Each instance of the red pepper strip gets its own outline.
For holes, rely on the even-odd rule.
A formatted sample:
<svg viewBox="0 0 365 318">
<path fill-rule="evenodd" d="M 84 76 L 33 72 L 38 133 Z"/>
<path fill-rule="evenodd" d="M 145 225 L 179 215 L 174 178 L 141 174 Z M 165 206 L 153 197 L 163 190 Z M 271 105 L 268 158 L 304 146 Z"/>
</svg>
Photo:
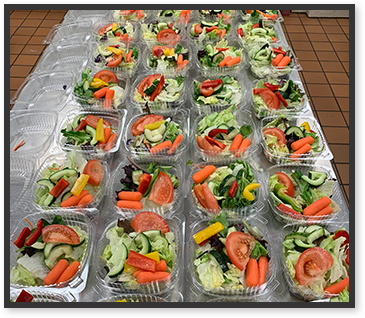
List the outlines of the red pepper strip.
<svg viewBox="0 0 365 318">
<path fill-rule="evenodd" d="M 226 145 L 206 135 L 205 138 L 210 144 L 214 146 L 214 145 L 217 146 L 222 149 L 225 149 Z"/>
<path fill-rule="evenodd" d="M 37 222 L 37 228 L 33 232 L 28 238 L 25 243 L 25 246 L 30 246 L 35 243 L 39 236 L 41 235 L 43 226 L 43 221 L 42 219 Z"/>
<path fill-rule="evenodd" d="M 276 94 L 278 98 L 283 104 L 286 108 L 288 105 L 286 101 L 282 96 L 278 90 L 276 93 Z"/>
<path fill-rule="evenodd" d="M 237 35 L 240 35 L 238 36 L 243 37 L 243 30 L 244 29 L 241 28 L 237 29 Z"/>
<path fill-rule="evenodd" d="M 255 23 L 257 24 L 252 25 L 252 28 L 259 28 L 259 23 Z"/>
<path fill-rule="evenodd" d="M 173 25 L 173 22 L 171 22 L 168 26 L 169 29 L 172 29 Z"/>
<path fill-rule="evenodd" d="M 31 294 L 24 290 L 23 289 L 17 298 L 15 302 L 32 302 L 33 298 L 34 298 Z"/>
<path fill-rule="evenodd" d="M 264 86 L 274 92 L 278 90 L 280 87 L 279 85 L 274 85 L 267 82 L 266 83 L 265 81 Z"/>
<path fill-rule="evenodd" d="M 156 88 L 151 95 L 150 100 L 150 101 L 154 101 L 156 97 L 160 94 L 163 88 L 165 80 L 164 82 L 164 76 L 162 75 L 158 84 Z"/>
<path fill-rule="evenodd" d="M 156 272 L 156 261 L 143 255 L 138 253 L 131 250 L 129 253 L 126 263 L 128 265 L 136 267 L 140 269 L 149 271 L 154 272 Z"/>
<path fill-rule="evenodd" d="M 283 54 L 285 57 L 286 53 L 286 52 L 280 49 L 274 48 L 273 49 L 273 53 L 278 54 Z"/>
<path fill-rule="evenodd" d="M 49 193 L 50 194 L 55 197 L 57 198 L 69 185 L 69 181 L 68 183 L 65 179 L 61 178 L 58 182 L 51 190 Z"/>
<path fill-rule="evenodd" d="M 209 241 L 207 240 L 209 239 L 205 240 L 199 244 L 197 245 L 202 246 Z"/>
<path fill-rule="evenodd" d="M 75 131 L 80 131 L 84 129 L 86 125 L 86 120 L 84 119 L 82 119 L 80 123 L 75 129 Z"/>
<path fill-rule="evenodd" d="M 222 48 L 216 47 L 216 49 L 220 52 L 226 51 L 230 49 L 228 48 Z"/>
<path fill-rule="evenodd" d="M 217 135 L 221 133 L 223 133 L 227 134 L 228 130 L 226 129 L 211 129 L 213 130 L 209 131 L 208 136 L 212 138 L 213 138 Z"/>
<path fill-rule="evenodd" d="M 303 215 L 300 213 L 296 211 L 281 203 L 277 206 L 277 208 L 278 210 L 296 219 L 302 219 Z"/>
<path fill-rule="evenodd" d="M 235 180 L 232 184 L 228 194 L 230 194 L 228 195 L 232 198 L 234 198 L 237 192 L 239 185 L 238 187 L 238 182 Z"/>
<path fill-rule="evenodd" d="M 349 265 L 349 249 L 347 249 L 346 254 L 347 256 L 345 260 L 346 264 Z"/>
<path fill-rule="evenodd" d="M 125 36 L 118 32 L 115 33 L 116 36 L 121 36 L 119 37 L 123 36 Z M 114 45 L 113 47 L 115 47 Z"/>
<path fill-rule="evenodd" d="M 22 231 L 18 237 L 14 242 L 14 243 L 18 248 L 22 248 L 23 247 L 27 237 L 31 234 L 31 230 L 27 227 L 24 227 Z"/>
</svg>

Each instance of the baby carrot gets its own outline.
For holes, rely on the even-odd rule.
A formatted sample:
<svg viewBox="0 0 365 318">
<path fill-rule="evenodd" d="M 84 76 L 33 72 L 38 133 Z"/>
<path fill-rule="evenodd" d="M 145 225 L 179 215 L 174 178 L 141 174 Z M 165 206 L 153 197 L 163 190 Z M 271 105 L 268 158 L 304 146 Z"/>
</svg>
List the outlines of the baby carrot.
<svg viewBox="0 0 365 318">
<path fill-rule="evenodd" d="M 77 206 L 81 206 L 90 204 L 93 201 L 94 197 L 90 194 L 89 194 L 85 196 L 78 202 Z"/>
<path fill-rule="evenodd" d="M 250 145 L 251 144 L 250 139 L 246 137 L 246 138 L 243 139 L 239 147 L 236 151 L 235 155 L 237 156 L 235 157 L 239 157 L 241 155 L 239 154 L 244 154 L 244 153 Z"/>
<path fill-rule="evenodd" d="M 151 148 L 150 151 L 151 154 L 156 154 L 165 150 L 166 149 L 170 148 L 172 146 L 172 142 L 170 140 L 166 140 L 168 141 L 165 141 Z"/>
<path fill-rule="evenodd" d="M 306 144 L 313 144 L 314 142 L 314 141 L 313 137 L 309 136 L 302 138 L 292 143 L 291 146 L 292 150 L 296 151 Z"/>
<path fill-rule="evenodd" d="M 284 57 L 284 55 L 283 54 L 279 54 L 272 60 L 271 64 L 274 66 L 276 66 L 281 62 Z"/>
<path fill-rule="evenodd" d="M 219 64 L 219 67 L 224 67 L 228 61 L 232 60 L 232 57 L 230 56 L 228 56 L 222 60 Z"/>
<path fill-rule="evenodd" d="M 127 209 L 138 210 L 142 210 L 143 208 L 143 204 L 137 201 L 121 200 L 119 200 L 117 204 L 118 207 L 120 208 Z"/>
<path fill-rule="evenodd" d="M 231 152 L 235 152 L 239 147 L 241 144 L 243 137 L 241 134 L 237 134 L 233 140 L 232 145 L 231 143 L 230 150 Z"/>
<path fill-rule="evenodd" d="M 256 10 L 256 12 L 264 16 L 265 17 L 270 18 L 271 16 L 259 10 Z"/>
<path fill-rule="evenodd" d="M 133 50 L 131 49 L 126 56 L 126 62 L 129 63 L 130 63 L 131 57 L 133 53 Z"/>
<path fill-rule="evenodd" d="M 121 200 L 140 201 L 142 198 L 142 193 L 138 192 L 128 191 L 121 191 L 118 194 L 118 198 Z"/>
<path fill-rule="evenodd" d="M 226 67 L 230 67 L 239 63 L 240 63 L 241 59 L 239 56 L 237 56 L 231 59 L 232 60 L 227 61 L 225 65 Z"/>
<path fill-rule="evenodd" d="M 250 258 L 247 264 L 246 269 L 246 283 L 248 287 L 253 287 L 258 285 L 259 283 L 259 271 L 258 264 L 256 260 L 252 258 Z"/>
<path fill-rule="evenodd" d="M 222 38 L 223 40 L 223 38 L 226 33 L 226 29 L 223 29 L 221 34 L 219 35 L 221 40 Z"/>
<path fill-rule="evenodd" d="M 44 279 L 44 285 L 49 285 L 54 284 L 68 266 L 68 261 L 64 259 L 61 259 L 47 275 Z"/>
<path fill-rule="evenodd" d="M 156 271 L 159 271 L 166 272 L 167 268 L 167 265 L 165 260 L 161 260 L 159 264 L 156 265 Z"/>
<path fill-rule="evenodd" d="M 185 67 L 188 63 L 190 61 L 186 60 L 183 60 L 181 64 L 177 66 L 176 71 L 180 70 L 181 69 L 185 68 Z"/>
<path fill-rule="evenodd" d="M 331 204 L 331 199 L 327 197 L 322 197 L 322 198 L 314 202 L 308 206 L 304 209 L 303 210 L 303 214 L 307 216 L 313 215 L 320 211 Z"/>
<path fill-rule="evenodd" d="M 73 277 L 77 272 L 80 266 L 80 264 L 78 261 L 74 261 L 66 268 L 56 281 L 57 284 L 59 284 L 67 281 Z"/>
<path fill-rule="evenodd" d="M 153 272 L 142 271 L 137 277 L 137 283 L 140 284 L 145 284 L 150 283 L 156 281 L 166 280 L 170 275 L 170 273 L 166 272 L 160 272 L 162 271 L 151 273 Z"/>
<path fill-rule="evenodd" d="M 94 92 L 94 98 L 100 98 L 104 97 L 109 90 L 109 88 L 108 87 L 104 87 L 99 90 Z"/>
<path fill-rule="evenodd" d="M 193 177 L 193 181 L 198 184 L 201 183 L 211 175 L 216 169 L 216 167 L 212 165 L 207 165 L 202 169 L 194 174 Z"/>
<path fill-rule="evenodd" d="M 110 109 L 112 107 L 112 103 L 114 95 L 115 95 L 115 91 L 111 89 L 109 89 L 106 93 L 103 107 L 105 108 L 103 109 Z"/>
<path fill-rule="evenodd" d="M 300 157 L 300 155 L 304 154 L 310 151 L 311 150 L 311 146 L 308 144 L 306 144 L 304 145 L 300 148 L 294 152 L 290 155 L 290 159 L 294 160 Z"/>
<path fill-rule="evenodd" d="M 177 60 L 177 65 L 181 65 L 183 61 L 183 57 L 182 54 L 179 54 Z"/>
<path fill-rule="evenodd" d="M 111 134 L 106 144 L 105 143 L 104 151 L 109 151 L 114 147 L 118 137 L 115 133 Z"/>
<path fill-rule="evenodd" d="M 323 216 L 331 214 L 333 211 L 332 207 L 328 206 L 315 213 L 314 216 Z"/>
<path fill-rule="evenodd" d="M 268 260 L 266 256 L 261 256 L 258 261 L 259 280 L 259 285 L 260 285 L 264 284 L 266 280 L 266 276 L 268 268 Z"/>
<path fill-rule="evenodd" d="M 175 139 L 171 147 L 167 152 L 168 155 L 170 155 L 174 153 L 177 149 L 179 145 L 182 142 L 183 138 L 183 137 L 180 133 Z"/>
<path fill-rule="evenodd" d="M 142 272 L 144 271 L 140 269 L 138 271 L 137 269 L 134 273 L 133 271 L 133 275 L 136 279 L 138 275 Z"/>
<path fill-rule="evenodd" d="M 25 140 L 22 140 L 19 144 L 14 147 L 13 150 L 14 152 L 25 144 Z"/>
<path fill-rule="evenodd" d="M 87 190 L 82 190 L 82 191 L 79 196 L 76 196 L 74 195 L 69 198 L 65 200 L 60 203 L 60 206 L 65 208 L 66 207 L 70 207 L 75 206 L 79 203 L 82 198 L 90 194 L 89 193 Z"/>
<path fill-rule="evenodd" d="M 99 140 L 98 145 L 106 144 L 106 143 L 108 140 L 110 136 L 112 131 L 110 127 L 106 127 L 105 129 L 104 127 L 104 141 L 100 141 Z"/>
<path fill-rule="evenodd" d="M 326 293 L 333 294 L 338 294 L 346 288 L 349 290 L 349 277 L 348 277 L 331 286 L 326 288 L 324 292 Z"/>
<path fill-rule="evenodd" d="M 290 63 L 291 59 L 289 56 L 284 56 L 284 57 L 277 65 L 277 67 L 284 67 L 288 65 Z"/>
</svg>

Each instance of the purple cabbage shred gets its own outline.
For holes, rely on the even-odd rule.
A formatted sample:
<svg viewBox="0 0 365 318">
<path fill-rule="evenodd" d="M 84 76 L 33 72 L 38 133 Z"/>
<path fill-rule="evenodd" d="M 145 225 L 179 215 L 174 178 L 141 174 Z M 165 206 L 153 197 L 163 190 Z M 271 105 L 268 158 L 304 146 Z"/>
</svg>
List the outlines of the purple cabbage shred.
<svg viewBox="0 0 365 318">
<path fill-rule="evenodd" d="M 95 63 L 100 63 L 101 61 L 101 55 L 99 54 L 94 60 Z"/>
</svg>

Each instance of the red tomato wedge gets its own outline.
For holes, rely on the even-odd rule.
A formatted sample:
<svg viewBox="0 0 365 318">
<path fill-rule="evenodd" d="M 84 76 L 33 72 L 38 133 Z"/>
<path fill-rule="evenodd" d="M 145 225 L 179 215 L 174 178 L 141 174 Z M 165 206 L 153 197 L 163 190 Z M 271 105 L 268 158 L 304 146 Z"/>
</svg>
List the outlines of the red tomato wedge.
<svg viewBox="0 0 365 318">
<path fill-rule="evenodd" d="M 279 183 L 283 184 L 283 185 L 288 188 L 285 191 L 285 193 L 291 197 L 294 197 L 295 189 L 293 184 L 291 180 L 287 174 L 281 172 L 277 172 L 276 174 L 278 177 L 278 179 Z"/>
<path fill-rule="evenodd" d="M 169 28 L 167 29 L 162 30 L 157 34 L 156 39 L 157 41 L 163 44 L 172 44 L 180 40 L 180 36 L 173 30 Z"/>
<path fill-rule="evenodd" d="M 107 70 L 103 70 L 96 73 L 93 78 L 101 79 L 102 80 L 107 83 L 112 82 L 118 84 L 118 79 L 116 75 L 111 71 Z"/>
<path fill-rule="evenodd" d="M 161 74 L 153 74 L 144 78 L 139 85 L 137 89 L 138 92 L 144 97 L 148 96 L 144 93 L 144 89 L 145 90 L 152 85 L 153 81 L 160 78 L 161 76 Z"/>
<path fill-rule="evenodd" d="M 152 47 L 152 54 L 156 56 L 157 57 L 159 57 L 163 55 L 165 50 L 168 48 L 171 49 L 167 46 L 161 46 L 157 45 Z"/>
<path fill-rule="evenodd" d="M 112 30 L 113 24 L 113 23 L 106 25 L 102 27 L 98 30 L 98 34 L 102 36 L 108 32 L 108 31 Z"/>
<path fill-rule="evenodd" d="M 79 131 L 84 129 L 87 123 L 86 124 L 86 120 L 82 119 L 80 123 L 75 129 L 75 131 Z"/>
<path fill-rule="evenodd" d="M 133 136 L 137 136 L 142 134 L 144 131 L 144 127 L 145 125 L 154 123 L 160 121 L 164 120 L 164 117 L 160 115 L 149 114 L 151 115 L 146 115 L 138 119 L 132 126 L 131 131 Z"/>
<path fill-rule="evenodd" d="M 170 231 L 169 227 L 165 220 L 159 215 L 153 212 L 142 212 L 136 215 L 133 219 L 131 223 L 131 227 L 137 232 L 143 232 L 151 230 L 160 230 L 162 234 L 164 234 Z"/>
<path fill-rule="evenodd" d="M 194 186 L 193 190 L 196 197 L 198 201 L 202 207 L 207 208 L 207 203 L 205 198 L 204 191 L 201 184 L 198 184 Z"/>
<path fill-rule="evenodd" d="M 85 166 L 82 174 L 86 174 L 90 176 L 88 183 L 93 186 L 99 186 L 101 183 L 103 179 L 104 175 L 104 171 L 102 165 L 100 161 L 96 159 L 91 159 Z"/>
<path fill-rule="evenodd" d="M 224 148 L 225 150 L 226 145 L 206 135 L 205 138 L 211 145 L 216 146 L 217 146 L 223 150 Z"/>
<path fill-rule="evenodd" d="M 77 233 L 70 227 L 65 225 L 57 224 L 52 224 L 47 226 L 42 229 L 42 238 L 44 243 L 63 243 L 67 244 L 74 245 L 80 244 L 80 239 Z"/>
<path fill-rule="evenodd" d="M 327 271 L 332 267 L 333 263 L 333 259 L 330 253 L 324 249 L 319 247 L 313 247 L 304 251 L 300 256 L 296 265 L 295 270 L 295 277 L 299 284 L 308 286 L 322 279 Z"/>
<path fill-rule="evenodd" d="M 194 28 L 194 32 L 197 34 L 201 34 L 203 32 L 203 28 L 202 28 L 200 23 L 199 23 L 195 25 Z"/>
<path fill-rule="evenodd" d="M 214 80 L 207 80 L 203 82 L 200 84 L 200 88 L 207 88 L 211 87 L 214 88 L 222 84 L 223 84 L 223 83 L 222 79 L 218 79 Z"/>
<path fill-rule="evenodd" d="M 342 245 L 341 246 L 349 244 L 349 235 L 346 230 L 342 230 L 335 232 L 335 233 L 333 237 L 334 241 L 335 240 L 340 237 L 345 237 L 346 239 Z"/>
<path fill-rule="evenodd" d="M 153 92 L 150 97 L 150 101 L 154 101 L 156 97 L 160 94 L 163 88 L 164 84 L 164 76 L 162 75 L 158 84 L 156 88 Z"/>
<path fill-rule="evenodd" d="M 286 143 L 286 138 L 284 132 L 282 130 L 275 127 L 271 127 L 264 130 L 263 131 L 263 136 L 268 135 L 269 135 L 277 137 L 279 144 L 283 144 Z"/>
<path fill-rule="evenodd" d="M 250 257 L 250 255 L 255 245 L 255 240 L 252 236 L 242 232 L 235 231 L 229 234 L 226 240 L 226 246 L 227 254 L 229 258 L 236 267 L 242 272 L 246 267 Z"/>
<path fill-rule="evenodd" d="M 202 188 L 207 205 L 207 209 L 208 209 L 210 213 L 217 213 L 220 211 L 220 207 L 215 197 L 208 186 L 207 182 L 203 183 Z"/>
<path fill-rule="evenodd" d="M 206 97 L 207 97 L 213 94 L 214 93 L 214 89 L 211 87 L 205 88 L 201 88 L 200 86 L 200 91 L 203 96 Z"/>
<path fill-rule="evenodd" d="M 131 250 L 128 255 L 128 257 L 126 261 L 126 264 L 144 270 L 154 272 L 156 272 L 156 265 L 157 265 L 156 261 L 143 255 Z"/>
<path fill-rule="evenodd" d="M 196 140 L 198 147 L 204 151 L 210 152 L 209 153 L 210 155 L 214 155 L 219 153 L 222 152 L 222 149 L 216 146 L 212 145 L 205 139 L 200 136 L 196 136 Z"/>
<path fill-rule="evenodd" d="M 117 67 L 122 61 L 123 57 L 123 53 L 118 55 L 117 54 L 113 54 L 109 59 L 108 57 L 106 61 L 107 63 L 106 67 Z"/>
<path fill-rule="evenodd" d="M 137 191 L 143 194 L 147 191 L 149 185 L 152 179 L 152 176 L 149 174 L 144 173 L 140 178 L 138 187 Z"/>
<path fill-rule="evenodd" d="M 173 199 L 174 189 L 174 187 L 170 177 L 165 173 L 161 171 L 160 171 L 158 176 L 153 184 L 148 198 L 157 204 L 161 205 L 171 203 Z"/>
<path fill-rule="evenodd" d="M 269 109 L 275 109 L 275 110 L 279 109 L 280 105 L 280 102 L 277 96 L 272 91 L 267 88 L 255 88 L 257 89 L 253 89 L 253 94 L 256 95 L 260 95 L 260 96 Z"/>
<path fill-rule="evenodd" d="M 84 120 L 85 121 L 85 125 L 88 125 L 95 129 L 96 129 L 98 123 L 100 119 L 100 117 L 92 115 L 88 115 Z M 112 127 L 112 124 L 108 122 L 108 121 L 103 118 L 103 126 L 104 128 L 108 127 Z M 81 123 L 80 124 L 81 126 Z"/>
</svg>

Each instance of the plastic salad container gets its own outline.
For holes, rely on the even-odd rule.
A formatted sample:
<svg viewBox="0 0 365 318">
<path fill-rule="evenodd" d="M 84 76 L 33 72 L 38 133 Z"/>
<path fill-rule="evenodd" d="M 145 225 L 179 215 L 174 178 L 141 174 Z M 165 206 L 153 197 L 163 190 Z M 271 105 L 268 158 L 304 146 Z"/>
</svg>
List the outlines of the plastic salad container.
<svg viewBox="0 0 365 318">
<path fill-rule="evenodd" d="M 103 198 L 106 186 L 109 176 L 108 168 L 106 162 L 95 159 L 92 155 L 82 154 L 73 151 L 66 153 L 52 155 L 46 158 L 32 179 L 30 188 L 31 196 L 31 204 L 35 207 L 50 211 L 71 208 L 84 211 L 86 207 L 91 208 L 97 207 Z M 58 196 L 54 196 L 49 193 L 53 188 L 62 179 L 66 180 L 69 184 Z M 75 200 L 68 204 L 62 202 L 75 195 L 82 196 L 80 201 Z M 91 200 L 86 201 L 86 197 Z M 76 181 L 78 183 L 75 187 Z"/>
<path fill-rule="evenodd" d="M 57 131 L 58 135 L 57 142 L 63 151 L 67 151 L 74 150 L 96 156 L 106 156 L 115 153 L 119 148 L 126 116 L 126 110 L 103 111 L 83 110 L 73 110 L 68 113 L 62 121 Z M 100 135 L 96 135 L 100 118 L 103 118 L 103 132 L 104 140 L 99 140 Z"/>
<path fill-rule="evenodd" d="M 115 22 L 121 22 L 130 21 L 137 22 L 135 21 L 142 22 L 149 18 L 151 14 L 151 10 L 113 10 L 112 14 Z"/>
<path fill-rule="evenodd" d="M 275 217 L 282 223 L 296 223 L 304 225 L 309 224 L 322 224 L 331 221 L 341 221 L 341 217 L 344 213 L 346 203 L 342 200 L 342 192 L 339 183 L 333 178 L 331 178 L 331 172 L 327 167 L 316 165 L 306 165 L 289 164 L 285 165 L 276 165 L 269 168 L 266 172 L 267 186 L 269 190 L 269 203 L 273 212 Z M 303 206 L 307 206 L 324 196 L 331 198 L 330 206 L 332 209 L 332 213 L 326 215 L 320 216 L 304 214 L 304 212 L 297 212 L 297 210 L 303 210 Z M 278 182 L 283 183 L 287 188 L 286 192 L 280 191 L 280 186 L 275 187 Z M 308 183 L 306 180 L 310 181 L 308 189 L 304 190 Z M 292 177 L 295 172 L 295 178 Z M 278 176 L 276 179 L 275 174 Z"/>
<path fill-rule="evenodd" d="M 99 282 L 110 291 L 121 293 L 140 293 L 152 296 L 166 292 L 172 289 L 178 281 L 178 276 L 182 266 L 181 262 L 181 258 L 183 254 L 183 239 L 184 219 L 175 217 L 163 219 L 157 215 L 160 223 L 167 224 L 167 230 L 164 225 L 164 230 L 145 230 L 150 227 L 142 227 L 139 234 L 129 225 L 129 221 L 125 219 L 115 219 L 107 224 L 101 240 L 99 242 L 94 259 L 96 267 L 96 277 Z M 166 268 L 160 270 L 171 273 L 158 281 L 139 280 L 141 275 L 134 277 L 135 267 L 128 266 L 128 259 L 133 258 L 132 249 L 141 257 L 144 255 L 158 251 L 160 261 L 165 260 Z M 124 261 L 114 265 L 111 256 L 115 255 L 118 252 Z M 113 239 L 115 243 L 122 242 L 119 249 L 115 251 L 115 245 L 110 244 Z M 125 266 L 125 258 L 127 258 L 127 263 Z M 132 221 L 131 225 L 135 225 Z M 151 212 L 155 217 L 157 216 Z"/>
<path fill-rule="evenodd" d="M 157 296 L 146 295 L 140 294 L 121 294 L 119 295 L 100 299 L 98 302 L 150 302 L 154 303 L 159 302 L 167 302 L 165 299 Z"/>
<path fill-rule="evenodd" d="M 149 109 L 153 112 L 166 113 L 176 112 L 182 105 L 185 101 L 186 87 L 188 85 L 186 82 L 187 78 L 180 75 L 176 76 L 166 75 L 162 82 L 162 75 L 149 72 L 145 72 L 137 77 L 132 85 L 131 96 L 131 106 L 141 111 L 148 105 Z M 160 94 L 156 94 L 159 90 Z M 162 90 L 160 90 L 162 85 Z"/>
<path fill-rule="evenodd" d="M 177 23 L 181 26 L 185 26 L 189 23 L 190 19 L 193 14 L 193 10 L 157 10 L 157 17 L 159 21 L 168 22 L 168 23 L 172 22 Z"/>
<path fill-rule="evenodd" d="M 116 23 L 113 19 L 100 19 L 92 26 L 92 31 L 97 42 L 112 41 L 116 41 L 116 43 L 124 42 L 127 46 L 131 42 L 138 39 L 139 27 L 136 23 L 132 23 L 128 21 Z"/>
<path fill-rule="evenodd" d="M 89 18 L 93 18 L 97 16 L 101 16 L 99 17 L 101 18 L 110 14 L 110 10 L 69 10 L 67 15 L 64 17 L 71 21 L 74 20 L 81 18 L 85 18 L 85 19 Z"/>
<path fill-rule="evenodd" d="M 252 106 L 257 118 L 261 119 L 261 118 L 269 116 L 277 116 L 281 114 L 296 114 L 302 111 L 308 104 L 308 100 L 303 85 L 300 81 L 296 81 L 281 79 L 263 79 L 253 81 L 251 89 Z M 277 99 L 272 99 L 276 102 L 273 103 L 269 101 L 269 96 L 273 97 L 273 95 L 269 92 L 266 89 L 270 90 L 277 95 Z M 256 91 L 254 90 L 258 88 L 261 90 Z M 268 101 L 266 105 L 264 99 Z M 257 91 L 257 95 L 253 93 Z M 261 88 L 266 88 L 265 91 Z M 263 94 L 262 98 L 260 94 Z"/>
<path fill-rule="evenodd" d="M 138 167 L 134 166 L 127 157 L 118 165 L 113 174 L 111 181 L 109 194 L 113 205 L 119 214 L 123 217 L 129 218 L 134 217 L 139 211 L 151 211 L 164 216 L 174 215 L 181 213 L 180 209 L 182 205 L 183 192 L 182 162 L 173 158 L 144 159 L 138 158 L 131 159 Z M 126 191 L 138 192 L 143 195 L 134 200 L 138 201 L 133 204 L 128 204 L 130 196 L 123 196 L 119 193 Z"/>
<path fill-rule="evenodd" d="M 198 15 L 201 20 L 206 21 L 218 21 L 222 19 L 222 16 L 225 22 L 229 22 L 231 23 L 235 16 L 235 10 L 198 10 Z"/>
<path fill-rule="evenodd" d="M 224 162 L 214 165 L 215 169 L 207 178 L 203 180 L 202 173 L 197 173 L 202 170 L 206 171 L 213 166 L 207 163 L 195 165 L 190 172 L 188 186 L 187 188 L 189 192 L 188 196 L 191 204 L 198 215 L 203 218 L 214 218 L 218 213 L 225 212 L 230 217 L 235 218 L 257 213 L 261 211 L 264 206 L 265 189 L 262 186 L 264 185 L 261 174 L 242 159 L 237 159 L 235 162 L 231 161 Z"/>
<path fill-rule="evenodd" d="M 91 220 L 86 216 L 75 211 L 69 212 L 55 209 L 54 213 L 42 212 L 26 215 L 26 219 L 20 221 L 12 235 L 10 241 L 10 266 L 11 270 L 10 277 L 11 287 L 19 289 L 33 286 L 36 290 L 45 291 L 43 288 L 60 290 L 60 288 L 69 289 L 80 292 L 85 288 L 89 267 L 90 255 L 93 245 L 94 226 Z M 45 284 L 44 279 L 50 271 L 57 263 L 59 259 L 65 259 L 70 263 L 74 261 L 79 261 L 80 265 L 78 270 L 74 276 L 65 281 L 58 282 L 53 282 L 47 279 Z M 19 248 L 14 244 L 25 227 L 29 228 L 29 224 L 26 220 L 36 226 L 42 218 L 43 222 L 42 239 L 33 244 L 25 250 L 24 254 L 18 252 Z M 58 231 L 67 230 L 70 235 L 67 241 L 60 237 L 56 238 L 51 236 Z M 55 244 L 59 238 L 63 239 L 64 244 Z M 49 225 L 52 228 L 47 232 L 47 236 L 45 230 Z M 27 276 L 21 269 L 23 268 L 29 272 Z M 47 238 L 47 243 L 43 241 Z M 26 240 L 24 244 L 28 244 Z"/>
<path fill-rule="evenodd" d="M 291 293 L 296 297 L 303 300 L 310 301 L 328 298 L 338 296 L 338 293 L 333 293 L 333 287 L 328 289 L 328 294 L 326 288 L 332 286 L 337 282 L 348 278 L 348 268 L 349 227 L 348 223 L 331 223 L 324 226 L 312 225 L 308 227 L 304 227 L 293 224 L 288 224 L 283 228 L 280 242 L 283 250 L 281 256 L 283 271 L 283 275 Z M 306 272 L 314 267 L 318 269 L 311 276 Z M 334 236 L 332 233 L 339 232 Z M 299 286 L 298 278 L 301 284 Z M 312 267 L 306 264 L 311 264 Z"/>
<path fill-rule="evenodd" d="M 189 239 L 188 244 L 189 270 L 192 276 L 194 286 L 202 293 L 213 296 L 220 295 L 226 295 L 239 296 L 245 298 L 250 298 L 259 296 L 268 292 L 269 287 L 274 281 L 275 275 L 274 256 L 272 248 L 274 242 L 272 238 L 268 236 L 267 221 L 260 217 L 244 218 L 250 228 L 249 232 L 240 219 L 227 219 L 223 214 L 216 217 L 213 221 L 201 220 L 194 222 L 190 228 L 191 237 Z M 264 281 L 252 283 L 246 281 L 246 272 L 247 266 L 251 267 L 250 263 L 255 263 L 262 255 L 267 261 L 267 269 Z M 230 248 L 230 244 L 242 246 L 242 251 L 250 252 L 250 255 L 243 255 L 240 262 L 235 254 L 234 247 Z M 207 242 L 200 246 L 195 241 L 208 237 Z M 219 234 L 211 236 L 211 234 L 215 233 L 220 229 L 222 229 Z M 215 227 L 217 222 L 221 223 L 219 229 Z M 211 229 L 207 228 L 210 224 L 215 224 Z M 247 244 L 246 248 L 241 245 Z M 239 243 L 241 239 L 244 243 Z M 207 229 L 203 235 L 203 231 Z"/>
<path fill-rule="evenodd" d="M 12 155 L 30 157 L 41 157 L 48 149 L 53 138 L 55 129 L 57 125 L 57 114 L 53 112 L 37 112 L 27 110 L 23 111 L 12 111 L 10 118 L 10 154 Z"/>
<path fill-rule="evenodd" d="M 276 21 L 277 22 L 281 22 L 284 21 L 283 17 L 280 11 L 281 10 L 239 10 L 242 18 L 244 22 L 251 21 L 257 23 L 259 19 L 263 19 L 266 25 L 274 25 Z"/>
<path fill-rule="evenodd" d="M 249 111 L 245 110 L 238 110 L 235 106 L 232 106 L 219 112 L 204 114 L 197 117 L 194 122 L 191 137 L 194 144 L 194 150 L 197 155 L 205 161 L 214 162 L 236 158 L 240 158 L 242 153 L 246 157 L 251 155 L 257 151 L 258 147 L 255 124 Z"/>
<path fill-rule="evenodd" d="M 139 114 L 132 117 L 126 128 L 124 136 L 124 144 L 126 148 L 132 155 L 151 159 L 162 157 L 180 156 L 188 150 L 188 145 L 190 121 L 189 110 L 182 109 L 177 111 L 173 116 L 166 116 L 155 114 L 146 115 L 142 114 Z M 161 151 L 153 147 L 161 144 L 166 141 L 168 144 L 160 149 Z M 170 140 L 171 144 L 167 142 Z M 178 136 L 181 135 L 182 139 Z"/>
<path fill-rule="evenodd" d="M 101 108 L 104 110 L 111 110 L 118 107 L 123 104 L 127 97 L 127 93 L 129 90 L 129 77 L 125 74 L 119 72 L 115 73 L 108 69 L 92 70 L 90 68 L 86 68 L 82 74 L 75 79 L 77 83 L 72 94 L 75 100 L 83 107 L 90 107 Z M 111 90 L 115 90 L 113 95 L 107 95 Z M 107 85 L 108 90 L 104 91 Z"/>
<path fill-rule="evenodd" d="M 62 292 L 64 293 L 51 292 L 47 290 L 38 290 L 34 288 L 23 289 L 33 297 L 31 301 L 32 302 L 76 302 L 76 298 L 70 293 L 68 293 Z M 17 299 L 22 292 L 23 290 L 18 290 L 12 290 L 10 293 L 10 300 L 14 302 L 16 302 Z"/>
<path fill-rule="evenodd" d="M 72 72 L 56 71 L 58 72 L 35 73 L 29 74 L 17 91 L 10 100 L 10 104 L 24 103 L 28 109 L 59 111 L 63 109 L 71 94 L 74 83 L 74 76 Z"/>
<path fill-rule="evenodd" d="M 327 160 L 331 160 L 333 157 L 327 145 L 320 126 L 315 118 L 308 116 L 287 116 L 284 115 L 275 117 L 274 116 L 262 118 L 261 122 L 259 136 L 261 145 L 266 158 L 272 163 L 276 164 L 297 163 L 313 163 L 320 159 Z M 294 151 L 292 147 L 293 142 L 308 136 L 313 138 L 314 142 L 308 148 L 305 144 L 303 148 Z M 307 150 L 303 155 L 299 154 Z M 291 146 L 289 151 L 288 143 Z M 294 152 L 298 153 L 293 155 Z"/>
<path fill-rule="evenodd" d="M 92 26 L 91 21 L 86 20 L 78 23 L 62 24 L 57 24 L 53 26 L 43 42 L 44 44 L 66 43 L 70 39 L 74 39 L 78 37 L 79 43 L 85 42 L 91 40 L 92 36 L 91 26 Z"/>
<path fill-rule="evenodd" d="M 141 35 L 149 47 L 151 47 L 157 44 L 168 45 L 174 45 L 180 41 L 186 38 L 185 30 L 184 26 L 180 26 L 178 22 L 174 23 L 174 22 L 169 23 L 161 21 L 154 21 L 152 22 L 146 22 L 141 24 Z"/>
</svg>

